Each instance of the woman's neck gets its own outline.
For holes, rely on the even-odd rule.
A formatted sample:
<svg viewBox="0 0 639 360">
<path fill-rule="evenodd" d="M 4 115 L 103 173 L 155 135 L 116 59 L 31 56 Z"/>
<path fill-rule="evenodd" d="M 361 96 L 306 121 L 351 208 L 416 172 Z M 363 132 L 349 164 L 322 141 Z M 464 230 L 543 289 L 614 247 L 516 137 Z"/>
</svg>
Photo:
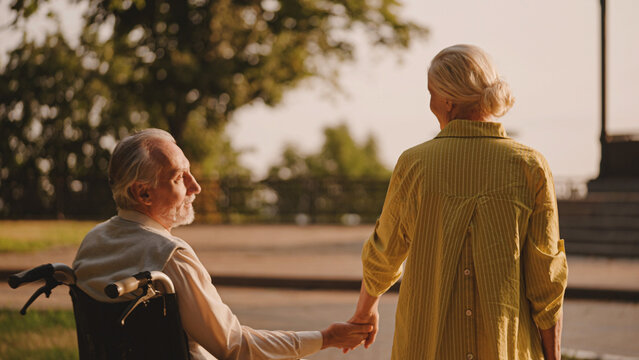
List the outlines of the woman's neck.
<svg viewBox="0 0 639 360">
<path fill-rule="evenodd" d="M 475 121 L 482 122 L 487 122 L 492 121 L 492 117 L 490 116 L 483 115 L 477 110 L 459 107 L 458 105 L 454 105 L 450 112 L 447 115 L 445 119 L 440 120 L 440 128 L 442 129 L 449 123 L 454 120 L 460 119 L 465 120 Z"/>
<path fill-rule="evenodd" d="M 449 114 L 449 120 L 462 119 L 476 121 L 490 121 L 492 117 L 483 115 L 476 106 L 471 108 L 467 107 L 463 107 L 455 104 L 451 110 Z"/>
</svg>

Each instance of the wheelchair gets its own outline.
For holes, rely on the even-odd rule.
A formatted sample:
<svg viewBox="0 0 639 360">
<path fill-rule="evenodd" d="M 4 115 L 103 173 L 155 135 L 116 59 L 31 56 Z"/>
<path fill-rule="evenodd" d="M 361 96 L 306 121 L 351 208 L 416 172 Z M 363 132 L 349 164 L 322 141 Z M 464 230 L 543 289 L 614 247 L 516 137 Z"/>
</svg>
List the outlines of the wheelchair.
<svg viewBox="0 0 639 360">
<path fill-rule="evenodd" d="M 109 298 L 122 300 L 124 295 L 131 294 L 137 297 L 133 300 L 114 302 L 102 302 L 94 300 L 75 285 L 76 279 L 72 269 L 65 264 L 53 263 L 40 266 L 9 276 L 9 286 L 14 289 L 24 284 L 44 280 L 44 284 L 31 296 L 20 311 L 23 316 L 28 308 L 42 293 L 49 297 L 52 289 L 60 285 L 67 285 L 72 301 L 75 320 L 80 360 L 117 360 L 150 359 L 189 360 L 188 340 L 181 324 L 174 287 L 169 277 L 159 271 L 145 271 L 108 285 L 103 289 Z"/>
</svg>

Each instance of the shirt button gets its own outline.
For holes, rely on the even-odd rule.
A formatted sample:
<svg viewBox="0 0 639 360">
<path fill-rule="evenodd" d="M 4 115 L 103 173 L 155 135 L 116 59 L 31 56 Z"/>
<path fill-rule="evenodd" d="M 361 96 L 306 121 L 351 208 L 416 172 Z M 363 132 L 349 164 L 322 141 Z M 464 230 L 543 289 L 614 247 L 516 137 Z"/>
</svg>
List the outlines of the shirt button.
<svg viewBox="0 0 639 360">
<path fill-rule="evenodd" d="M 464 269 L 463 273 L 465 274 L 463 275 L 469 276 L 471 273 L 470 269 Z"/>
<path fill-rule="evenodd" d="M 472 360 L 474 359 L 474 355 L 472 353 L 468 353 L 466 356 L 468 360 Z"/>
<path fill-rule="evenodd" d="M 472 311 L 469 309 L 467 309 L 465 313 L 467 315 L 465 316 L 470 316 L 472 315 Z"/>
</svg>

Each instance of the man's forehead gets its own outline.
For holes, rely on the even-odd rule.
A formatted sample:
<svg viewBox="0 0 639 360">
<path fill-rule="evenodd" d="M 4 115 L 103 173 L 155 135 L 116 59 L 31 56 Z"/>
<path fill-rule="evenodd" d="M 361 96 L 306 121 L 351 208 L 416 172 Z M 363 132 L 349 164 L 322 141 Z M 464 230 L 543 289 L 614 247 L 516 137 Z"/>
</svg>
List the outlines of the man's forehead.
<svg viewBox="0 0 639 360">
<path fill-rule="evenodd" d="M 151 156 L 162 165 L 162 171 L 173 172 L 182 171 L 189 168 L 190 164 L 180 148 L 175 143 L 161 140 L 151 149 Z"/>
</svg>

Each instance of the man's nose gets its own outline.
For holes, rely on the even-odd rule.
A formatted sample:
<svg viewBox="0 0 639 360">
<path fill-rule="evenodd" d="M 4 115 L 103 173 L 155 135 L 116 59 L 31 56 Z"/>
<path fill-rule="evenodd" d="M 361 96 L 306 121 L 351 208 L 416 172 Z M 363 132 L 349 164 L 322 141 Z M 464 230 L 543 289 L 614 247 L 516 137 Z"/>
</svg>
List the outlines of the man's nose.
<svg viewBox="0 0 639 360">
<path fill-rule="evenodd" d="M 187 185 L 187 190 L 189 195 L 192 194 L 198 194 L 201 192 L 201 188 L 200 186 L 193 175 L 189 175 L 189 182 Z"/>
</svg>

